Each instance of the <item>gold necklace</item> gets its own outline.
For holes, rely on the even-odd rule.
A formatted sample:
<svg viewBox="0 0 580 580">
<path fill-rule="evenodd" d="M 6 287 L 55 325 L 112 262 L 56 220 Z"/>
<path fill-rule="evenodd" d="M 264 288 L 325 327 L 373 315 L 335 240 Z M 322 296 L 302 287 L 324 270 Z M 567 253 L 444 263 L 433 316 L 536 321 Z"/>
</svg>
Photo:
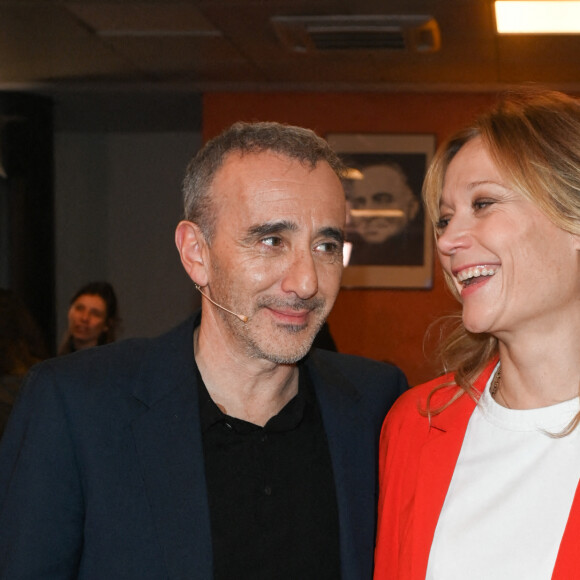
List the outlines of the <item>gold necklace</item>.
<svg viewBox="0 0 580 580">
<path fill-rule="evenodd" d="M 490 393 L 492 397 L 497 401 L 497 397 L 500 396 L 504 404 L 507 408 L 511 409 L 511 407 L 507 401 L 501 389 L 501 364 L 495 374 L 495 375 L 490 388 Z"/>
<path fill-rule="evenodd" d="M 495 399 L 499 388 L 501 376 L 501 366 L 499 366 L 499 367 L 495 374 L 494 378 L 490 387 L 490 392 L 491 396 Z"/>
</svg>

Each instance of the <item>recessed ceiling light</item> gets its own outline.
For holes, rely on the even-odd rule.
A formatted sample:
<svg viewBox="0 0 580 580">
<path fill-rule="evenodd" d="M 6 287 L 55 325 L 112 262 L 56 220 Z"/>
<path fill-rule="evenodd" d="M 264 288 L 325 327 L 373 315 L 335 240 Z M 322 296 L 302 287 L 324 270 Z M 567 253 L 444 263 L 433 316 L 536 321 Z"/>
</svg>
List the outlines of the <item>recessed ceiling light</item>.
<svg viewBox="0 0 580 580">
<path fill-rule="evenodd" d="M 497 0 L 495 4 L 496 24 L 498 33 L 507 34 L 580 34 L 580 1 L 570 0 Z"/>
</svg>

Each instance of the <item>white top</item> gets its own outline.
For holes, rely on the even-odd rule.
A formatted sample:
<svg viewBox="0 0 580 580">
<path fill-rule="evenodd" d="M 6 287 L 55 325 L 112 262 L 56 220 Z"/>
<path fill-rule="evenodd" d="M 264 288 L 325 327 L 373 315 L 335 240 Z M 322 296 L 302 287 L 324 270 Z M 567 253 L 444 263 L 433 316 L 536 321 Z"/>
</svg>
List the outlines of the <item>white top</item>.
<svg viewBox="0 0 580 580">
<path fill-rule="evenodd" d="M 570 422 L 580 408 L 580 398 L 543 408 L 528 410 L 511 410 L 499 405 L 489 394 L 492 375 L 470 419 L 459 457 L 437 526 L 430 554 L 426 580 L 550 580 L 580 475 L 580 427 L 564 438 L 554 439 L 541 430 L 558 433 Z"/>
</svg>

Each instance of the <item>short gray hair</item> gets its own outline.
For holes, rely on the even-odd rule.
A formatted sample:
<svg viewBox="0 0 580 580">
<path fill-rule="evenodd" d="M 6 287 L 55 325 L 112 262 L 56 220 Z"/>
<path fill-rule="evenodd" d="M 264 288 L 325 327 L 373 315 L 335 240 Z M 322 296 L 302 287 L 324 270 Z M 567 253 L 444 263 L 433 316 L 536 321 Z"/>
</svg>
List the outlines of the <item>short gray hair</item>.
<svg viewBox="0 0 580 580">
<path fill-rule="evenodd" d="M 344 176 L 345 168 L 343 162 L 326 141 L 310 129 L 273 122 L 259 122 L 253 123 L 237 122 L 220 134 L 206 143 L 188 164 L 183 184 L 184 218 L 198 225 L 207 242 L 211 243 L 215 228 L 216 214 L 210 193 L 211 185 L 217 172 L 231 152 L 237 152 L 242 155 L 250 153 L 260 153 L 269 151 L 281 154 L 313 168 L 320 162 L 327 162 L 340 179 Z"/>
</svg>

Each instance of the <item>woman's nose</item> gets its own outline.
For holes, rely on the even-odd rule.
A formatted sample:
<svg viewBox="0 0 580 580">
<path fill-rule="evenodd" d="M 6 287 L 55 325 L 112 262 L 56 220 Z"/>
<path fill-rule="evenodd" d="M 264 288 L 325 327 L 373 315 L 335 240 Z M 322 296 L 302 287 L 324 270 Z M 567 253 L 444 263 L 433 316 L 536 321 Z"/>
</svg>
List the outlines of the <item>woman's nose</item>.
<svg viewBox="0 0 580 580">
<path fill-rule="evenodd" d="M 448 223 L 444 230 L 437 236 L 437 248 L 440 253 L 446 255 L 450 255 L 454 253 L 459 249 L 468 247 L 470 243 L 470 234 L 468 226 L 458 216 L 454 216 Z"/>
</svg>

